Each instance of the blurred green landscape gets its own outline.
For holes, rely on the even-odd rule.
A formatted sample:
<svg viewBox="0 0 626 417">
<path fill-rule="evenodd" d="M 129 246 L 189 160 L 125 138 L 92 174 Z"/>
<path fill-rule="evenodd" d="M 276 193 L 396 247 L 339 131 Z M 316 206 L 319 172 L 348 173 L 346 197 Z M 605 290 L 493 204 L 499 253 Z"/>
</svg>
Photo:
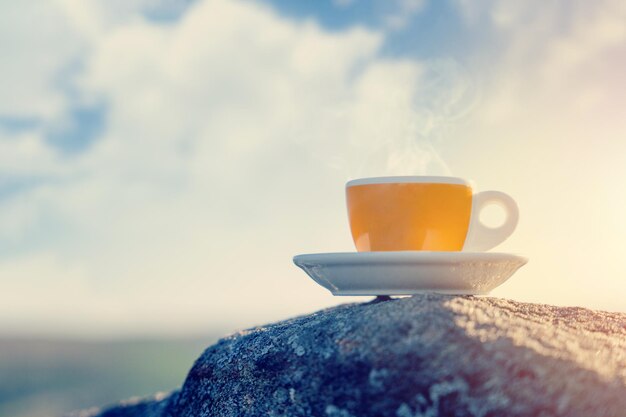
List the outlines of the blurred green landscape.
<svg viewBox="0 0 626 417">
<path fill-rule="evenodd" d="M 168 391 L 181 386 L 189 369 L 205 348 L 217 340 L 216 334 L 203 337 L 156 340 L 126 340 L 104 341 L 58 340 L 24 338 L 0 338 L 0 417 L 40 417 L 59 416 L 74 410 L 96 406 L 102 406 L 135 396 L 145 396 L 161 391 Z"/>
</svg>

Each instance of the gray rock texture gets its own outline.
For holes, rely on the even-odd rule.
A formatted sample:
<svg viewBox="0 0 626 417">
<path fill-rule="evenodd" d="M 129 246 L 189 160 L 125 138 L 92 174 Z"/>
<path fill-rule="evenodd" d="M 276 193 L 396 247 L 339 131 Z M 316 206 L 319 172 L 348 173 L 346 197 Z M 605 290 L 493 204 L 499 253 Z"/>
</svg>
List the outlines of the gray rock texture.
<svg viewBox="0 0 626 417">
<path fill-rule="evenodd" d="M 181 390 L 167 396 L 119 406 L 103 411 L 88 411 L 78 415 L 107 417 L 300 416 L 336 417 L 387 416 L 392 417 L 483 416 L 545 416 L 626 417 L 626 314 L 522 303 L 493 298 L 423 295 L 399 299 L 379 299 L 368 303 L 343 305 L 305 316 L 236 333 L 208 348 L 193 366 Z"/>
</svg>

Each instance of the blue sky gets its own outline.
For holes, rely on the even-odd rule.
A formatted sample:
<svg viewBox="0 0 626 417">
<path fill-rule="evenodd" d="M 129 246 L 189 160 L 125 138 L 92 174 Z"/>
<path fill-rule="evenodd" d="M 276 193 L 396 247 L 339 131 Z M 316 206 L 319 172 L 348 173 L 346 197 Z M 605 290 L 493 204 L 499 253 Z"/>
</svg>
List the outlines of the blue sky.
<svg viewBox="0 0 626 417">
<path fill-rule="evenodd" d="M 522 209 L 519 230 L 497 250 L 524 253 L 532 262 L 493 295 L 522 300 L 623 310 L 624 270 L 619 249 L 626 230 L 626 193 L 620 185 L 625 172 L 626 35 L 623 23 L 626 9 L 620 1 L 581 2 L 433 1 L 422 0 L 309 2 L 216 0 L 185 2 L 62 0 L 0 5 L 0 57 L 2 64 L 0 107 L 0 285 L 0 332 L 71 334 L 94 336 L 199 332 L 210 327 L 235 328 L 282 318 L 342 302 L 319 288 L 290 263 L 297 253 L 353 250 L 345 216 L 342 184 L 352 177 L 394 174 L 450 174 L 474 179 L 478 189 L 500 189 L 514 196 Z"/>
<path fill-rule="evenodd" d="M 438 56 L 448 57 L 453 56 L 461 62 L 471 58 L 467 57 L 468 48 L 479 43 L 487 43 L 485 50 L 490 49 L 494 39 L 484 35 L 491 23 L 486 18 L 481 32 L 472 31 L 460 14 L 461 13 L 455 2 L 447 1 L 434 2 L 418 1 L 399 2 L 367 1 L 352 1 L 348 2 L 334 1 L 307 2 L 267 1 L 283 13 L 297 19 L 314 19 L 329 30 L 343 30 L 354 25 L 363 25 L 374 29 L 383 30 L 389 29 L 383 46 L 380 51 L 381 55 L 426 58 Z M 397 28 L 389 20 L 394 17 L 400 19 Z M 402 3 L 413 4 L 406 10 L 402 7 Z"/>
</svg>

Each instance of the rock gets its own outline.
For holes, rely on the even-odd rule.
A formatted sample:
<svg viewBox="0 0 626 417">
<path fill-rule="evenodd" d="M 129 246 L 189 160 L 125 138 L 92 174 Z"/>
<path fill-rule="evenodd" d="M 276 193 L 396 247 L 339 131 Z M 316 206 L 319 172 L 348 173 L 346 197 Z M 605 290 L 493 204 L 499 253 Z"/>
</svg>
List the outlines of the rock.
<svg viewBox="0 0 626 417">
<path fill-rule="evenodd" d="M 208 348 L 193 366 L 180 392 L 164 398 L 87 414 L 105 417 L 303 416 L 334 417 L 391 416 L 395 417 L 480 416 L 567 416 L 626 417 L 626 314 L 529 304 L 493 298 L 423 295 L 414 297 L 340 306 L 305 316 L 236 333 Z"/>
</svg>

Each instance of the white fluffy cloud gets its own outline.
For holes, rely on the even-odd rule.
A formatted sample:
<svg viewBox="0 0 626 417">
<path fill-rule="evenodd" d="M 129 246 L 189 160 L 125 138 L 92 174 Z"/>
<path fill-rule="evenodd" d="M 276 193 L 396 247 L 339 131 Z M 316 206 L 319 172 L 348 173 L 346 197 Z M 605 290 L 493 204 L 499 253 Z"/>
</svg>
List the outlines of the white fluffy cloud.
<svg viewBox="0 0 626 417">
<path fill-rule="evenodd" d="M 520 113 L 533 112 L 533 117 L 570 117 L 572 113 L 589 111 L 589 115 L 602 111 L 608 106 L 620 106 L 621 92 L 626 88 L 619 75 L 626 64 L 626 3 L 614 0 L 573 3 L 565 1 L 547 3 L 540 1 L 512 2 L 504 0 L 493 0 L 481 2 L 459 0 L 460 9 L 472 29 L 478 31 L 489 21 L 493 26 L 493 36 L 498 36 L 500 52 L 496 55 L 491 55 L 486 67 L 488 73 L 483 100 L 484 106 L 477 114 L 490 122 L 514 123 L 520 120 Z M 548 111 L 559 108 L 558 112 Z"/>
<path fill-rule="evenodd" d="M 0 114 L 7 116 L 28 119 L 44 119 L 49 121 L 59 117 L 67 107 L 67 99 L 61 91 L 61 79 L 57 78 L 65 70 L 70 70 L 71 58 L 80 51 L 81 42 L 76 40 L 72 31 L 67 28 L 68 22 L 62 12 L 50 2 L 23 1 L 25 2 L 1 2 L 0 7 L 0 47 L 2 63 L 2 75 L 0 79 Z"/>
<path fill-rule="evenodd" d="M 80 70 L 71 81 L 81 100 L 106 103 L 106 128 L 92 146 L 80 154 L 66 155 L 49 145 L 38 132 L 0 139 L 5 174 L 44 177 L 41 183 L 1 202 L 0 238 L 19 255 L 6 256 L 0 267 L 4 288 L 0 310 L 8 325 L 12 314 L 86 326 L 93 321 L 104 327 L 92 330 L 151 328 L 168 316 L 182 329 L 197 328 L 204 323 L 243 323 L 332 301 L 291 265 L 290 257 L 299 251 L 316 249 L 316 243 L 334 241 L 335 248 L 349 250 L 351 245 L 343 216 L 342 185 L 348 169 L 362 170 L 363 156 L 376 156 L 391 142 L 404 144 L 415 131 L 415 94 L 422 82 L 425 66 L 409 60 L 385 60 L 377 57 L 383 34 L 357 27 L 340 33 L 327 33 L 312 21 L 301 25 L 283 19 L 267 7 L 248 2 L 215 0 L 196 3 L 176 24 L 157 24 L 129 11 L 113 16 L 101 12 L 102 4 L 65 1 L 55 13 L 65 15 L 87 49 L 74 57 L 56 56 L 60 60 L 80 59 Z M 404 163 L 426 164 L 431 151 L 427 147 L 414 150 L 418 158 Z M 370 165 L 386 167 L 386 149 L 381 162 L 374 158 Z M 330 169 L 334 162 L 345 170 Z"/>
<path fill-rule="evenodd" d="M 292 265 L 290 257 L 301 252 L 352 250 L 344 212 L 343 183 L 349 176 L 388 173 L 448 172 L 427 139 L 441 135 L 441 127 L 473 107 L 474 135 L 490 135 L 497 123 L 525 132 L 523 125 L 509 123 L 517 115 L 547 113 L 546 98 L 563 97 L 560 93 L 577 82 L 586 86 L 587 101 L 606 100 L 589 76 L 561 83 L 560 74 L 573 73 L 598 61 L 599 56 L 624 41 L 615 17 L 624 10 L 594 13 L 590 29 L 577 16 L 570 31 L 563 35 L 550 29 L 538 11 L 506 8 L 499 2 L 477 5 L 461 2 L 469 25 L 487 13 L 501 35 L 510 41 L 510 47 L 490 69 L 493 76 L 476 106 L 476 87 L 450 58 L 424 62 L 379 56 L 385 33 L 356 26 L 341 32 L 328 32 L 310 20 L 296 24 L 257 2 L 212 0 L 195 2 L 177 22 L 156 23 L 142 16 L 147 2 L 111 2 L 65 0 L 42 6 L 22 6 L 0 29 L 14 38 L 0 48 L 17 56 L 0 85 L 8 92 L 0 97 L 0 114 L 44 120 L 43 125 L 19 132 L 0 131 L 0 176 L 33 182 L 0 200 L 0 327 L 13 328 L 20 322 L 36 330 L 101 333 L 198 331 L 205 326 L 250 325 L 336 302 Z M 78 102 L 105 104 L 105 128 L 86 150 L 68 155 L 45 139 L 45 126 L 65 123 L 69 105 Z M 457 151 L 454 155 L 478 165 L 497 166 L 488 153 Z M 23 29 L 23 21 L 40 22 L 45 38 Z M 418 13 L 422 2 L 404 2 L 410 13 Z M 540 28 L 534 37 L 526 33 L 528 21 Z M 31 48 L 21 56 L 14 54 L 17 44 Z M 537 91 L 527 91 L 530 78 Z"/>
</svg>

